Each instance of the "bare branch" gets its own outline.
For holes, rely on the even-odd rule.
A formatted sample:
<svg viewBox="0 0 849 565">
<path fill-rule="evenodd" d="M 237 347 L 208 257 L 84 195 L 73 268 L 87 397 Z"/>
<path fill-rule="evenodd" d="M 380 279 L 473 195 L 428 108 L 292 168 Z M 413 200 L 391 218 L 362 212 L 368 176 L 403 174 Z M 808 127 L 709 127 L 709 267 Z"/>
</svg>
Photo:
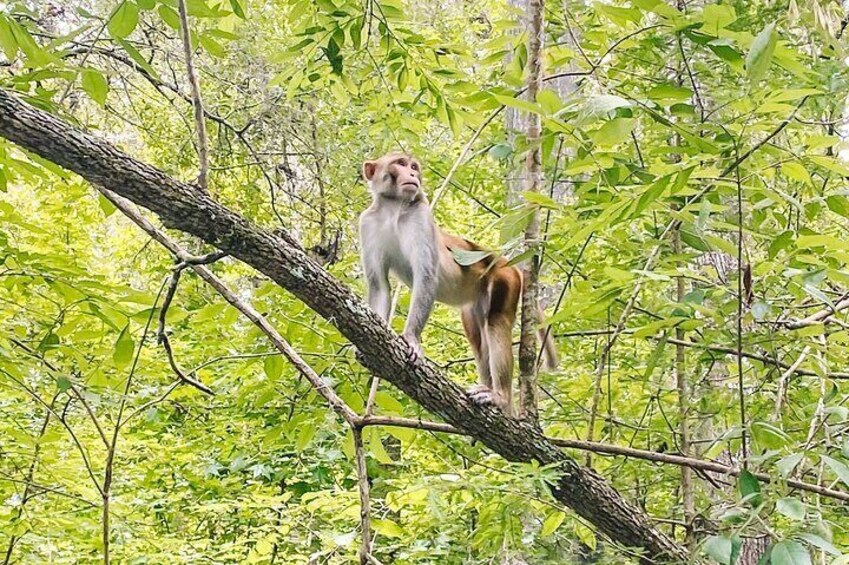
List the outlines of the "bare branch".
<svg viewBox="0 0 849 565">
<path fill-rule="evenodd" d="M 739 476 L 741 469 L 716 462 L 689 457 L 597 442 L 573 439 L 549 438 L 552 443 L 562 447 L 606 455 L 621 456 L 679 466 L 731 476 Z M 448 424 L 406 418 L 388 417 L 371 417 L 363 419 L 361 426 L 385 426 L 406 428 L 461 435 L 467 435 L 462 431 Z M 793 488 L 844 501 L 849 501 L 849 493 L 791 479 L 786 481 L 787 485 Z M 775 480 L 774 476 L 764 473 L 755 472 L 751 473 L 764 483 L 783 482 Z"/>
<path fill-rule="evenodd" d="M 360 519 L 362 543 L 359 554 L 360 565 L 368 565 L 372 542 L 370 515 L 370 496 L 364 446 L 362 436 L 362 427 L 354 425 L 351 428 L 353 436 L 357 468 L 359 497 L 360 497 Z"/>
<path fill-rule="evenodd" d="M 191 88 L 195 116 L 196 130 L 198 140 L 199 174 L 196 183 L 204 190 L 208 190 L 209 152 L 207 135 L 204 116 L 204 111 L 199 80 L 194 67 L 191 39 L 191 34 L 188 23 L 186 0 L 178 0 L 179 14 L 185 61 L 187 73 Z"/>
<path fill-rule="evenodd" d="M 162 345 L 167 357 L 170 367 L 182 382 L 191 386 L 211 396 L 215 394 L 209 387 L 184 373 L 177 364 L 174 358 L 173 351 L 166 330 L 166 316 L 177 289 L 182 271 L 189 263 L 185 261 L 174 269 L 169 280 L 169 284 L 159 315 L 158 341 Z M 190 263 L 193 264 L 202 264 L 200 263 Z"/>
</svg>

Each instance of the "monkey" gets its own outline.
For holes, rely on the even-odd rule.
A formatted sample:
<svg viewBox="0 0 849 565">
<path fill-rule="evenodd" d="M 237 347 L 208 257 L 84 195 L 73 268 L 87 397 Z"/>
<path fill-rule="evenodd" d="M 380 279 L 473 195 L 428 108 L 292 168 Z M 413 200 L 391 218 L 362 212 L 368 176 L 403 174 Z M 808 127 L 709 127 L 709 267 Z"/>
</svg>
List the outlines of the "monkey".
<svg viewBox="0 0 849 565">
<path fill-rule="evenodd" d="M 414 362 L 423 358 L 421 336 L 436 301 L 459 309 L 464 331 L 473 351 L 478 373 L 478 383 L 467 390 L 474 403 L 495 405 L 508 415 L 513 416 L 512 387 L 513 366 L 512 333 L 524 281 L 522 271 L 509 263 L 505 257 L 490 253 L 475 243 L 447 233 L 437 226 L 422 184 L 421 165 L 417 159 L 404 153 L 391 152 L 375 160 L 364 161 L 362 174 L 372 194 L 372 204 L 360 215 L 361 260 L 366 282 L 368 304 L 387 323 L 391 315 L 390 271 L 411 290 L 411 301 L 402 336 L 412 349 Z M 544 356 L 545 368 L 552 369 L 557 366 L 556 349 L 549 331 L 539 330 Z M 482 259 L 469 265 L 460 265 L 454 257 L 454 250 L 481 252 Z M 537 315 L 542 322 L 542 310 Z"/>
</svg>

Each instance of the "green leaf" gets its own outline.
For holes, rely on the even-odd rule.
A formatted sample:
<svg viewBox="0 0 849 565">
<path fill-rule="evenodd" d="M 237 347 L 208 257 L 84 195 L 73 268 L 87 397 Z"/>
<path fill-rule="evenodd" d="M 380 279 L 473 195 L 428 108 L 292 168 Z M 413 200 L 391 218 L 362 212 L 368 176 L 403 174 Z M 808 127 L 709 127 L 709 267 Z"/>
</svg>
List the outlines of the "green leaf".
<svg viewBox="0 0 849 565">
<path fill-rule="evenodd" d="M 760 300 L 758 300 L 753 303 L 751 310 L 753 316 L 755 320 L 759 321 L 763 321 L 769 315 L 771 308 L 770 304 Z"/>
<path fill-rule="evenodd" d="M 219 17 L 224 15 L 227 13 L 212 9 L 205 0 L 186 0 L 187 15 L 193 17 L 200 17 L 204 18 L 215 17 Z M 216 2 L 216 8 L 219 6 Z"/>
<path fill-rule="evenodd" d="M 515 108 L 529 113 L 538 114 L 543 114 L 542 107 L 537 104 L 511 96 L 507 96 L 494 94 L 492 96 L 500 103 L 506 106 Z"/>
<path fill-rule="evenodd" d="M 704 542 L 704 552 L 716 562 L 722 565 L 731 565 L 731 561 L 733 548 L 732 540 L 728 537 L 724 536 L 711 536 Z"/>
<path fill-rule="evenodd" d="M 400 538 L 404 536 L 404 531 L 397 523 L 389 519 L 373 519 L 372 524 L 376 532 L 384 536 L 391 538 Z"/>
<path fill-rule="evenodd" d="M 309 445 L 316 433 L 317 429 L 315 425 L 311 423 L 303 422 L 299 427 L 299 432 L 294 446 L 296 451 L 301 452 Z"/>
<path fill-rule="evenodd" d="M 699 251 L 707 252 L 712 250 L 710 244 L 701 236 L 686 230 L 681 230 L 680 233 L 681 240 L 690 247 Z"/>
<path fill-rule="evenodd" d="M 181 27 L 179 15 L 175 10 L 168 6 L 163 4 L 158 9 L 158 13 L 165 24 L 175 30 L 180 30 Z"/>
<path fill-rule="evenodd" d="M 787 162 L 781 165 L 781 170 L 784 175 L 791 179 L 810 185 L 812 185 L 812 179 L 806 168 L 801 164 L 797 162 Z"/>
<path fill-rule="evenodd" d="M 478 250 L 471 250 L 455 249 L 451 248 L 450 250 L 455 261 L 459 265 L 465 267 L 472 265 L 494 254 L 494 251 Z"/>
<path fill-rule="evenodd" d="M 540 533 L 542 537 L 548 536 L 555 532 L 560 526 L 567 515 L 561 511 L 553 511 L 544 521 Z"/>
<path fill-rule="evenodd" d="M 372 428 L 372 430 L 368 435 L 368 439 L 369 453 L 379 462 L 386 465 L 390 465 L 394 463 L 394 461 L 390 455 L 386 451 L 381 438 L 381 434 L 377 430 L 377 428 Z"/>
<path fill-rule="evenodd" d="M 559 209 L 561 206 L 554 200 L 543 194 L 536 192 L 523 192 L 522 195 L 527 202 L 534 204 L 543 208 L 554 209 Z"/>
<path fill-rule="evenodd" d="M 239 1 L 240 0 L 229 0 L 230 4 L 232 10 L 235 15 L 242 19 L 246 19 L 245 13 Z"/>
<path fill-rule="evenodd" d="M 757 506 L 761 503 L 760 488 L 758 479 L 747 470 L 743 469 L 738 478 L 738 488 L 741 496 L 749 502 L 753 506 Z"/>
<path fill-rule="evenodd" d="M 844 217 L 849 218 L 849 200 L 847 197 L 840 195 L 831 195 L 826 198 L 827 207 L 832 211 Z"/>
<path fill-rule="evenodd" d="M 103 212 L 106 217 L 109 217 L 116 209 L 115 205 L 104 196 L 100 193 L 98 193 L 98 203 L 100 208 Z"/>
<path fill-rule="evenodd" d="M 582 109 L 582 113 L 588 117 L 606 116 L 610 112 L 619 108 L 628 107 L 632 106 L 631 102 L 617 95 L 599 95 L 588 99 Z"/>
<path fill-rule="evenodd" d="M 658 363 L 662 357 L 668 340 L 668 336 L 665 332 L 655 348 L 653 349 L 646 366 L 643 376 L 647 381 L 654 371 Z"/>
<path fill-rule="evenodd" d="M 0 14 L 0 46 L 8 61 L 14 61 L 18 51 L 18 45 L 16 41 L 10 24 L 7 20 L 6 17 Z"/>
<path fill-rule="evenodd" d="M 792 540 L 785 540 L 774 545 L 770 555 L 770 561 L 771 565 L 811 565 L 810 555 L 807 549 L 797 542 Z"/>
<path fill-rule="evenodd" d="M 47 332 L 47 333 L 42 340 L 38 342 L 38 350 L 42 352 L 59 347 L 62 344 L 59 340 L 59 336 L 52 332 Z"/>
<path fill-rule="evenodd" d="M 59 391 L 64 392 L 71 388 L 71 382 L 68 378 L 64 376 L 60 376 L 57 380 L 57 387 Z"/>
<path fill-rule="evenodd" d="M 390 393 L 383 391 L 378 391 L 375 395 L 375 403 L 379 408 L 386 413 L 395 414 L 399 414 L 403 413 L 403 405 L 394 397 Z"/>
<path fill-rule="evenodd" d="M 113 362 L 116 368 L 122 369 L 128 366 L 132 362 L 135 345 L 129 329 L 128 323 L 121 332 L 115 344 L 113 352 Z"/>
<path fill-rule="evenodd" d="M 136 64 L 154 78 L 158 77 L 157 73 L 154 69 L 132 44 L 122 39 L 118 39 L 117 42 L 121 45 L 124 50 Z"/>
<path fill-rule="evenodd" d="M 507 243 L 523 232 L 533 216 L 534 208 L 527 206 L 522 206 L 504 215 L 500 220 L 500 232 L 499 243 L 503 245 Z"/>
<path fill-rule="evenodd" d="M 275 381 L 279 379 L 282 375 L 284 364 L 282 357 L 279 355 L 269 355 L 264 358 L 263 365 L 264 372 L 269 379 Z"/>
<path fill-rule="evenodd" d="M 670 194 L 675 195 L 682 189 L 686 186 L 692 174 L 695 169 L 695 165 L 684 169 L 678 172 L 674 184 L 670 190 Z"/>
<path fill-rule="evenodd" d="M 51 55 L 46 51 L 35 41 L 27 30 L 12 19 L 7 20 L 8 26 L 8 31 L 10 31 L 14 42 L 25 55 L 27 64 L 32 67 L 42 66 L 48 64 L 52 59 Z"/>
<path fill-rule="evenodd" d="M 779 499 L 776 503 L 776 511 L 785 516 L 791 519 L 799 521 L 804 520 L 806 513 L 805 505 L 797 499 L 788 497 Z"/>
<path fill-rule="evenodd" d="M 831 543 L 822 537 L 812 533 L 802 533 L 797 535 L 797 537 L 807 542 L 811 545 L 825 552 L 834 556 L 841 556 L 843 553 Z"/>
<path fill-rule="evenodd" d="M 638 201 L 634 211 L 631 215 L 632 218 L 636 218 L 651 204 L 661 196 L 666 188 L 669 184 L 671 177 L 667 175 L 659 179 L 643 192 Z"/>
<path fill-rule="evenodd" d="M 105 106 L 105 104 L 109 88 L 107 80 L 99 71 L 92 69 L 84 69 L 82 73 L 82 88 L 91 98 L 101 106 Z"/>
<path fill-rule="evenodd" d="M 835 236 L 818 234 L 802 235 L 797 238 L 796 243 L 797 248 L 802 249 L 808 249 L 820 247 L 824 247 L 828 249 L 845 251 L 849 249 L 849 242 Z"/>
<path fill-rule="evenodd" d="M 227 56 L 227 50 L 219 43 L 214 39 L 208 35 L 205 34 L 200 36 L 199 43 L 206 51 L 215 57 L 220 58 Z"/>
<path fill-rule="evenodd" d="M 663 84 L 654 87 L 647 92 L 647 97 L 656 101 L 682 101 L 689 100 L 693 93 L 689 88 L 685 88 L 669 84 Z"/>
<path fill-rule="evenodd" d="M 843 176 L 849 176 L 849 167 L 840 160 L 836 159 L 835 157 L 816 155 L 810 155 L 806 158 L 812 162 L 829 170 Z"/>
<path fill-rule="evenodd" d="M 822 459 L 826 464 L 840 479 L 846 486 L 849 486 L 849 467 L 845 464 L 830 457 L 821 454 Z"/>
<path fill-rule="evenodd" d="M 764 28 L 756 37 L 746 58 L 746 67 L 749 79 L 752 83 L 756 83 L 762 79 L 771 65 L 777 41 L 777 35 L 775 31 L 775 23 L 771 23 Z"/>
<path fill-rule="evenodd" d="M 580 522 L 574 521 L 574 531 L 577 538 L 593 552 L 596 550 L 598 541 L 595 532 L 589 527 Z"/>
<path fill-rule="evenodd" d="M 136 4 L 128 0 L 122 0 L 122 2 L 111 17 L 107 25 L 107 28 L 111 36 L 118 39 L 123 39 L 130 35 L 136 27 L 138 23 L 138 8 Z"/>
<path fill-rule="evenodd" d="M 713 35 L 719 35 L 722 29 L 734 22 L 737 18 L 734 7 L 729 5 L 717 5 L 713 4 L 705 6 L 702 12 L 702 18 L 704 22 L 704 30 Z"/>
<path fill-rule="evenodd" d="M 554 91 L 549 89 L 544 89 L 537 93 L 536 101 L 545 111 L 549 115 L 554 114 L 564 106 L 558 94 Z"/>
<path fill-rule="evenodd" d="M 794 453 L 794 454 L 783 457 L 775 464 L 775 468 L 778 469 L 779 474 L 783 477 L 787 477 L 796 467 L 805 455 L 802 453 Z"/>
<path fill-rule="evenodd" d="M 489 150 L 489 155 L 493 158 L 497 160 L 504 160 L 508 158 L 513 152 L 513 148 L 510 144 L 504 143 L 500 143 L 492 146 Z"/>
<path fill-rule="evenodd" d="M 636 123 L 636 119 L 632 118 L 615 118 L 606 122 L 597 130 L 590 134 L 595 144 L 601 146 L 613 146 L 628 140 L 633 129 Z"/>
<path fill-rule="evenodd" d="M 787 443 L 789 439 L 786 433 L 780 429 L 766 422 L 760 421 L 756 421 L 751 424 L 752 435 L 758 445 L 768 449 L 778 449 L 782 447 Z M 755 313 L 753 307 L 753 315 L 757 315 Z"/>
</svg>

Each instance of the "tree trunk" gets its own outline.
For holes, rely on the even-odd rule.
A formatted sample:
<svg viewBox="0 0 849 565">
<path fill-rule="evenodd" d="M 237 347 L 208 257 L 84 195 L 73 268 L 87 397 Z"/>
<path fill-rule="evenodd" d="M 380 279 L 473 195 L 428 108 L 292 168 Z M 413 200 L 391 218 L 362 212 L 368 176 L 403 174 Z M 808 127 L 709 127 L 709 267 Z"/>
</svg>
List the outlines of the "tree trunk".
<svg viewBox="0 0 849 565">
<path fill-rule="evenodd" d="M 511 461 L 557 466 L 562 474 L 551 486 L 552 495 L 618 543 L 643 549 L 646 562 L 687 561 L 687 551 L 665 534 L 658 530 L 645 513 L 625 500 L 594 470 L 582 467 L 542 435 L 542 431 L 527 422 L 506 418 L 497 407 L 475 405 L 460 387 L 429 363 L 414 364 L 407 362 L 414 352 L 365 303 L 304 253 L 299 244 L 287 234 L 275 235 L 258 227 L 211 198 L 208 193 L 174 179 L 159 170 L 134 159 L 110 145 L 68 125 L 49 114 L 25 104 L 8 92 L 0 90 L 0 135 L 42 157 L 75 172 L 93 184 L 103 186 L 156 213 L 165 225 L 194 235 L 260 271 L 291 292 L 340 330 L 361 352 L 364 365 L 376 375 L 397 387 L 423 406 Z"/>
<path fill-rule="evenodd" d="M 538 417 L 537 382 L 538 366 L 536 360 L 538 314 L 538 282 L 541 258 L 539 209 L 535 207 L 525 231 L 524 240 L 525 250 L 533 250 L 528 267 L 524 272 L 524 282 L 522 286 L 521 331 L 518 356 L 520 373 L 519 380 L 522 417 L 536 425 Z M 544 0 L 531 0 L 529 8 L 527 87 L 527 97 L 532 102 L 536 102 L 536 97 L 541 87 L 541 70 L 544 29 Z M 528 117 L 527 139 L 529 146 L 525 160 L 525 192 L 539 193 L 542 180 L 542 154 L 540 146 L 541 118 L 539 114 L 531 113 Z"/>
</svg>

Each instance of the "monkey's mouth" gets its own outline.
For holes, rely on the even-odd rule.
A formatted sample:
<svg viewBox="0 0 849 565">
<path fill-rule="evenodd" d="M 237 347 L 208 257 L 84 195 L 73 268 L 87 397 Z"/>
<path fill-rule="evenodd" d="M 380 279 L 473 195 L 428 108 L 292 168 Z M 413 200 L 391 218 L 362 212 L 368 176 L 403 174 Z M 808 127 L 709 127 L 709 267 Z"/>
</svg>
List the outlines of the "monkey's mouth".
<svg viewBox="0 0 849 565">
<path fill-rule="evenodd" d="M 416 182 L 409 181 L 407 182 L 401 183 L 400 186 L 402 189 L 413 190 L 418 190 L 420 189 L 420 185 Z"/>
</svg>

